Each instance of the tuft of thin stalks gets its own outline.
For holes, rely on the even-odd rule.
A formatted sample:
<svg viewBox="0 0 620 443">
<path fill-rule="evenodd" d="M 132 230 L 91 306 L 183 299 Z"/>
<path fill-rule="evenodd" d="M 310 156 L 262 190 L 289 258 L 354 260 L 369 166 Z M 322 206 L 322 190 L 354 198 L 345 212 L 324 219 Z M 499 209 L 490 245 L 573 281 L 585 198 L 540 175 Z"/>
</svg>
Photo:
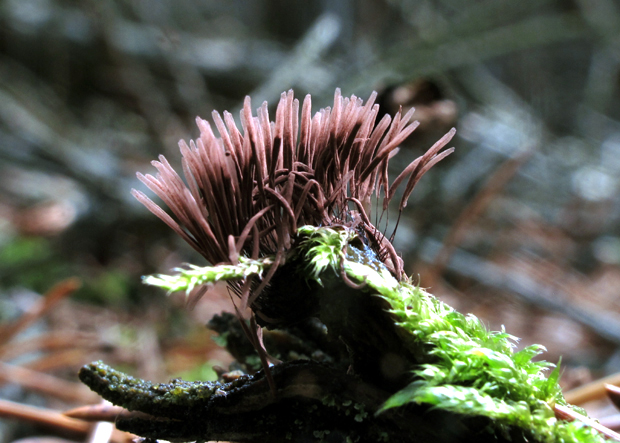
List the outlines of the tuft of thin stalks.
<svg viewBox="0 0 620 443">
<path fill-rule="evenodd" d="M 426 153 L 412 162 L 390 186 L 387 164 L 399 146 L 419 125 L 411 120 L 413 109 L 403 115 L 401 110 L 393 118 L 387 115 L 376 124 L 379 107 L 375 102 L 377 95 L 374 91 L 365 103 L 357 96 L 343 97 L 337 88 L 333 106 L 321 109 L 312 116 L 310 94 L 300 104 L 291 91 L 282 94 L 276 112 L 275 121 L 271 122 L 266 101 L 253 116 L 251 100 L 247 96 L 240 115 L 242 130 L 238 129 L 230 112 L 212 114 L 218 137 L 208 121 L 197 118 L 200 136 L 197 140 L 179 142 L 185 182 L 162 155 L 153 164 L 158 171 L 155 176 L 138 173 L 138 178 L 169 207 L 171 216 L 139 190 L 132 191 L 135 197 L 176 232 L 211 264 L 235 263 L 238 257 L 258 258 L 275 255 L 274 264 L 258 285 L 247 287 L 237 284 L 230 285 L 242 298 L 241 306 L 251 305 L 283 262 L 299 226 L 355 225 L 365 233 L 371 245 L 380 255 L 397 278 L 403 277 L 402 262 L 388 240 L 369 222 L 372 195 L 383 196 L 385 210 L 397 186 L 407 179 L 406 188 L 399 205 L 401 211 L 416 184 L 427 170 L 454 150 L 443 150 L 456 131 L 451 130 Z"/>
<path fill-rule="evenodd" d="M 306 95 L 301 106 L 291 90 L 282 94 L 276 110 L 275 120 L 271 122 L 266 101 L 253 115 L 251 99 L 246 97 L 240 116 L 242 131 L 238 129 L 231 114 L 212 112 L 218 138 L 207 120 L 196 118 L 201 137 L 188 143 L 179 141 L 184 181 L 163 155 L 151 163 L 159 172 L 155 175 L 137 173 L 138 178 L 169 207 L 172 217 L 139 190 L 131 190 L 135 197 L 216 267 L 219 275 L 197 272 L 196 268 L 181 270 L 178 276 L 147 277 L 144 283 L 157 285 L 172 291 L 185 290 L 188 295 L 197 285 L 213 283 L 219 279 L 229 280 L 229 286 L 240 298 L 240 306 L 235 305 L 235 309 L 250 340 L 259 354 L 272 384 L 258 323 L 252 318 L 251 329 L 242 321 L 241 314 L 248 307 L 264 322 L 275 322 L 262 310 L 261 295 L 287 257 L 300 226 L 355 226 L 398 279 L 404 278 L 403 263 L 391 243 L 370 221 L 371 197 L 383 195 L 384 212 L 394 193 L 394 188 L 408 178 L 399 208 L 401 212 L 419 179 L 436 163 L 451 153 L 453 148 L 440 152 L 456 133 L 454 128 L 423 155 L 412 162 L 390 186 L 388 175 L 388 162 L 400 145 L 419 125 L 412 120 L 413 108 L 404 115 L 400 109 L 393 118 L 386 115 L 376 124 L 379 107 L 375 102 L 378 93 L 373 92 L 366 103 L 354 95 L 344 98 L 336 88 L 333 107 L 322 108 L 312 116 L 310 95 Z M 256 261 L 271 256 L 266 274 L 248 270 L 243 279 L 234 278 L 222 264 L 237 265 L 242 258 Z M 205 291 L 197 291 L 190 302 L 195 303 Z"/>
</svg>

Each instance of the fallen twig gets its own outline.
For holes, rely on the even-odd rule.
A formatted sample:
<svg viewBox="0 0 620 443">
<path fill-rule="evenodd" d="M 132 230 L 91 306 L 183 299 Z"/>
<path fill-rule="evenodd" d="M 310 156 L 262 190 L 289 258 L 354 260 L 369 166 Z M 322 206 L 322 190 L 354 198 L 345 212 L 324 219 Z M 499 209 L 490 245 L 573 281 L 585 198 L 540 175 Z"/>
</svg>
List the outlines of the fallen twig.
<svg viewBox="0 0 620 443">
<path fill-rule="evenodd" d="M 445 268 L 452 254 L 456 248 L 462 241 L 468 227 L 472 225 L 488 206 L 491 202 L 512 178 L 516 173 L 527 161 L 533 152 L 530 148 L 514 158 L 507 159 L 489 178 L 484 185 L 471 202 L 467 205 L 453 224 L 444 239 L 442 247 L 435 257 L 434 261 L 425 273 L 423 282 L 425 287 L 433 287 Z"/>
<path fill-rule="evenodd" d="M 53 410 L 40 408 L 0 399 L 0 416 L 8 418 L 17 419 L 60 430 L 72 432 L 84 436 L 91 432 L 93 425 L 87 422 L 67 417 L 61 413 Z M 136 437 L 131 434 L 114 429 L 111 434 L 110 441 L 113 443 L 129 443 Z"/>
<path fill-rule="evenodd" d="M 44 373 L 21 367 L 0 362 L 0 382 L 8 382 L 18 384 L 25 388 L 39 392 L 65 401 L 79 403 L 92 403 L 98 398 L 79 384 L 72 382 Z"/>
<path fill-rule="evenodd" d="M 73 418 L 91 422 L 103 421 L 114 422 L 119 415 L 123 413 L 127 413 L 127 409 L 117 406 L 115 406 L 106 401 L 98 404 L 93 405 L 81 406 L 64 412 L 63 415 Z"/>
<path fill-rule="evenodd" d="M 573 389 L 564 394 L 566 401 L 572 404 L 580 405 L 593 400 L 599 400 L 607 396 L 609 386 L 613 385 L 620 384 L 620 373 L 616 373 Z M 614 385 L 612 387 L 617 389 Z"/>
<path fill-rule="evenodd" d="M 580 421 L 598 431 L 607 437 L 615 440 L 620 441 L 620 434 L 617 433 L 606 427 L 602 425 L 597 421 L 576 412 L 572 409 L 566 406 L 556 404 L 554 408 L 556 415 L 559 419 L 568 420 L 576 420 Z"/>
<path fill-rule="evenodd" d="M 70 278 L 60 282 L 53 287 L 43 296 L 42 300 L 33 307 L 30 311 L 25 313 L 21 317 L 11 324 L 5 325 L 0 329 L 0 344 L 5 344 L 18 333 L 26 328 L 47 313 L 56 304 L 70 295 L 81 286 L 80 280 L 76 278 Z"/>
</svg>

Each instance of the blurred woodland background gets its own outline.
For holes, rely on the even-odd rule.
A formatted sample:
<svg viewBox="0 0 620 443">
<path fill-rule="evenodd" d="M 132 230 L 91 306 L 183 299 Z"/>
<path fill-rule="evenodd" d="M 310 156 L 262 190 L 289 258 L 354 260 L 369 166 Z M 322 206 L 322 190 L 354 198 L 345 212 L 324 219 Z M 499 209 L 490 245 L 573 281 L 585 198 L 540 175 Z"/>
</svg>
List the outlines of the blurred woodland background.
<svg viewBox="0 0 620 443">
<path fill-rule="evenodd" d="M 492 329 L 504 327 L 524 344 L 541 343 L 548 347 L 547 361 L 562 361 L 567 389 L 620 370 L 620 2 L 612 0 L 337 0 L 309 2 L 277 0 L 0 0 L 0 388 L 1 414 L 25 404 L 59 410 L 99 401 L 77 382 L 78 367 L 98 358 L 138 376 L 161 381 L 177 375 L 192 379 L 214 378 L 213 365 L 227 367 L 231 359 L 217 347 L 204 325 L 213 314 L 232 307 L 229 300 L 215 291 L 188 312 L 182 293 L 171 297 L 140 284 L 140 275 L 166 271 L 183 263 L 207 264 L 129 195 L 132 186 L 145 191 L 134 172 L 154 172 L 149 162 L 161 153 L 178 166 L 178 139 L 196 138 L 195 116 L 210 119 L 211 110 L 230 110 L 237 117 L 244 95 L 251 95 L 255 109 L 265 100 L 275 106 L 281 92 L 294 87 L 298 99 L 311 92 L 315 109 L 331 105 L 335 87 L 365 99 L 377 89 L 383 112 L 392 114 L 400 107 L 415 106 L 420 126 L 393 161 L 391 177 L 453 126 L 457 126 L 456 152 L 426 175 L 412 195 L 395 240 L 410 275 L 419 275 L 420 284 L 459 310 L 479 315 Z M 59 435 L 81 441 L 83 432 L 53 416 L 44 428 L 12 419 L 0 419 L 0 442 L 36 435 Z"/>
</svg>

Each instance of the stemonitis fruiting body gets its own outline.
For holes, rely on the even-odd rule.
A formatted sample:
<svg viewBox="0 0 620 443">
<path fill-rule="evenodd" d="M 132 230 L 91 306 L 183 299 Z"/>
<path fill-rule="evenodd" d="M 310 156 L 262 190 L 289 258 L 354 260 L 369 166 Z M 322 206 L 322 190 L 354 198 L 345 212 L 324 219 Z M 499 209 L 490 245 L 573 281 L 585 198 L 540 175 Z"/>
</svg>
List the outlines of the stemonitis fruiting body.
<svg viewBox="0 0 620 443">
<path fill-rule="evenodd" d="M 453 149 L 442 150 L 456 132 L 452 129 L 424 154 L 409 164 L 392 183 L 388 178 L 388 163 L 400 145 L 419 125 L 411 120 L 413 109 L 403 115 L 400 110 L 393 118 L 387 114 L 376 124 L 379 108 L 375 101 L 377 94 L 373 92 L 366 103 L 356 96 L 343 97 L 337 88 L 332 108 L 325 108 L 312 115 L 310 94 L 306 96 L 301 107 L 292 90 L 282 94 L 276 112 L 275 122 L 270 120 L 266 101 L 253 116 L 250 98 L 246 97 L 241 115 L 242 131 L 238 129 L 231 114 L 225 111 L 223 117 L 215 110 L 212 115 L 219 137 L 215 135 L 209 122 L 197 117 L 201 137 L 188 143 L 179 141 L 185 183 L 163 156 L 153 163 L 159 173 L 155 176 L 138 174 L 139 179 L 167 205 L 173 216 L 168 214 L 141 192 L 133 189 L 134 196 L 175 231 L 212 265 L 226 263 L 237 264 L 240 258 L 274 257 L 266 274 L 258 282 L 251 278 L 244 282 L 234 281 L 228 284 L 242 299 L 241 307 L 249 306 L 267 324 L 272 316 L 265 314 L 260 295 L 284 263 L 301 226 L 330 226 L 354 229 L 392 274 L 399 279 L 403 278 L 403 263 L 388 238 L 371 223 L 371 196 L 383 198 L 383 211 L 394 196 L 397 187 L 406 181 L 399 206 L 401 211 L 418 180 L 436 163 L 451 153 Z"/>
</svg>

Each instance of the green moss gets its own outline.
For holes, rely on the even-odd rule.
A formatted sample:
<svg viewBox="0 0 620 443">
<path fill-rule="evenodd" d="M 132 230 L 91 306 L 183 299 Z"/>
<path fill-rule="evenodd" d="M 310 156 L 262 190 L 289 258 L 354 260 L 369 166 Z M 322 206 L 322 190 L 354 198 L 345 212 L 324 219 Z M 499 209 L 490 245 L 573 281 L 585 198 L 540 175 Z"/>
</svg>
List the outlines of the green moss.
<svg viewBox="0 0 620 443">
<path fill-rule="evenodd" d="M 362 263 L 355 255 L 344 253 L 346 245 L 351 237 L 339 231 L 327 228 L 305 227 L 299 230 L 308 238 L 301 244 L 308 249 L 309 266 L 313 266 L 312 251 L 321 251 L 321 258 L 316 266 L 322 268 L 318 274 L 329 271 L 323 265 L 328 262 L 334 271 L 339 270 L 340 260 L 349 278 L 367 285 L 366 291 L 370 290 L 386 300 L 404 343 L 410 344 L 413 352 L 418 344 L 425 344 L 429 350 L 425 355 L 419 355 L 421 364 L 413 369 L 414 382 L 389 398 L 378 413 L 410 403 L 425 404 L 463 415 L 479 415 L 491 418 L 498 428 L 517 426 L 539 441 L 587 442 L 601 442 L 606 441 L 598 432 L 579 423 L 555 419 L 553 408 L 554 403 L 565 404 L 558 381 L 559 366 L 546 377 L 545 372 L 554 365 L 533 359 L 545 350 L 542 345 L 533 345 L 515 353 L 516 338 L 503 331 L 489 331 L 479 319 L 472 315 L 461 314 L 415 285 L 409 280 L 397 281 L 385 267 L 375 264 Z M 322 242 L 329 245 L 329 249 L 316 246 Z M 361 414 L 357 414 L 354 419 L 361 422 Z M 332 251 L 329 258 L 327 251 Z"/>
<path fill-rule="evenodd" d="M 516 338 L 503 331 L 489 331 L 476 316 L 459 313 L 407 279 L 398 281 L 380 261 L 369 258 L 348 244 L 356 235 L 351 229 L 304 226 L 297 231 L 299 236 L 295 249 L 290 253 L 305 262 L 307 278 L 322 283 L 324 278 L 338 276 L 343 268 L 350 280 L 366 284 L 362 292 L 385 299 L 396 330 L 405 347 L 416 356 L 416 365 L 411 368 L 413 381 L 388 399 L 378 413 L 410 403 L 423 404 L 462 415 L 488 417 L 499 432 L 516 426 L 522 429 L 525 435 L 542 442 L 583 442 L 592 443 L 606 441 L 598 432 L 578 422 L 566 422 L 555 418 L 553 406 L 557 404 L 566 405 L 558 383 L 559 367 L 546 374 L 555 365 L 542 361 L 533 361 L 545 348 L 539 345 L 529 346 L 520 351 L 515 350 Z M 215 279 L 242 278 L 252 274 L 260 275 L 271 262 L 267 257 L 259 261 L 243 259 L 237 266 L 223 265 L 206 268 L 193 267 L 176 277 L 159 276 L 145 281 L 171 290 L 187 290 L 196 284 Z M 356 403 L 354 420 L 361 422 L 368 416 Z M 347 405 L 343 404 L 347 416 L 350 412 Z"/>
<path fill-rule="evenodd" d="M 185 291 L 187 295 L 196 287 L 202 285 L 215 283 L 219 281 L 225 281 L 245 278 L 251 275 L 262 275 L 264 271 L 270 267 L 273 262 L 273 258 L 267 257 L 255 260 L 243 257 L 239 257 L 239 262 L 235 265 L 224 265 L 201 267 L 190 265 L 188 269 L 178 268 L 173 269 L 178 273 L 175 275 L 163 275 L 163 274 L 147 276 L 143 277 L 143 283 L 148 285 L 155 286 L 165 289 L 170 293 L 174 292 Z"/>
</svg>

